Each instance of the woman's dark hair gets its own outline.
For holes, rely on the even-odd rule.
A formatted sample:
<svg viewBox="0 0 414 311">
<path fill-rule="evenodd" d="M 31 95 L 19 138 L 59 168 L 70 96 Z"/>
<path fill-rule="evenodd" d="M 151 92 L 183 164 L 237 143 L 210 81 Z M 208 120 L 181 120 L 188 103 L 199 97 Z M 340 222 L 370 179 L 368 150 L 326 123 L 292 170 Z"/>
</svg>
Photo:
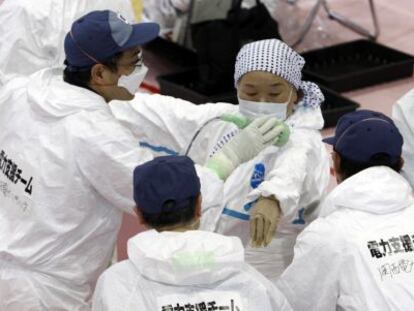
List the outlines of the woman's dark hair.
<svg viewBox="0 0 414 311">
<path fill-rule="evenodd" d="M 188 204 L 177 211 L 168 212 L 175 207 L 176 202 L 171 200 L 164 203 L 162 211 L 160 215 L 154 215 L 142 213 L 143 218 L 146 224 L 154 228 L 158 228 L 169 227 L 179 225 L 185 225 L 193 221 L 195 217 L 195 213 L 197 201 L 197 197 L 193 197 L 188 200 Z"/>
<path fill-rule="evenodd" d="M 369 163 L 360 163 L 347 159 L 341 155 L 340 168 L 343 179 L 348 178 L 368 168 L 375 166 L 386 166 L 390 168 L 399 173 L 401 169 L 400 161 L 395 162 L 397 163 L 392 163 L 391 157 L 387 154 L 383 153 L 379 153 L 372 156 Z"/>
<path fill-rule="evenodd" d="M 63 80 L 68 83 L 73 85 L 91 90 L 89 85 L 91 78 L 91 69 L 93 65 L 87 68 L 78 68 L 69 66 L 65 60 L 66 69 L 65 67 L 63 75 Z M 116 54 L 106 61 L 102 62 L 102 65 L 106 66 L 110 70 L 113 72 L 117 72 L 117 66 L 118 62 L 122 55 L 122 52 Z"/>
</svg>

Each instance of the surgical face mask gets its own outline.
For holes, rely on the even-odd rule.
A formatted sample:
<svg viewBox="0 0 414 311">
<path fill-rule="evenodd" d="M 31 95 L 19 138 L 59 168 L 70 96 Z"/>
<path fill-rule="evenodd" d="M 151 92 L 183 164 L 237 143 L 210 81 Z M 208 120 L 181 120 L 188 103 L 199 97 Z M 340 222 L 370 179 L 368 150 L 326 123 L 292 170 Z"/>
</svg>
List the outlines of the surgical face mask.
<svg viewBox="0 0 414 311">
<path fill-rule="evenodd" d="M 135 68 L 135 69 L 131 74 L 127 75 L 123 75 L 119 78 L 118 82 L 118 86 L 127 89 L 130 94 L 133 95 L 138 91 L 140 85 L 143 81 L 148 71 L 148 69 L 145 65 L 141 65 L 141 66 Z"/>
<path fill-rule="evenodd" d="M 283 121 L 287 119 L 288 106 L 291 100 L 292 90 L 291 91 L 288 99 L 286 102 L 278 103 L 258 102 L 245 100 L 238 97 L 239 107 L 239 112 L 243 115 L 250 119 L 255 119 L 259 117 L 264 116 L 270 115 L 275 117 L 281 121 Z"/>
</svg>

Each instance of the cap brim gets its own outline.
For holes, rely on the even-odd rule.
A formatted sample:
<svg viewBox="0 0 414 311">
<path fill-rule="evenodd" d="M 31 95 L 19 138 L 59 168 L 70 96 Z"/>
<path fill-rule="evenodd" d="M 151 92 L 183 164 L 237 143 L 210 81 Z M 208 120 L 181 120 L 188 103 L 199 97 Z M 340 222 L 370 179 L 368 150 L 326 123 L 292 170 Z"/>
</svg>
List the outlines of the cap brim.
<svg viewBox="0 0 414 311">
<path fill-rule="evenodd" d="M 150 23 L 144 23 L 134 24 L 133 27 L 133 31 L 130 37 L 126 43 L 124 44 L 123 48 L 126 49 L 133 47 L 142 45 L 147 43 L 153 40 L 158 37 L 160 30 L 160 26 L 156 23 L 152 23 L 148 22 Z"/>
<path fill-rule="evenodd" d="M 323 142 L 330 145 L 335 145 L 335 140 L 336 142 L 335 136 L 331 137 L 329 137 L 322 139 Z"/>
</svg>

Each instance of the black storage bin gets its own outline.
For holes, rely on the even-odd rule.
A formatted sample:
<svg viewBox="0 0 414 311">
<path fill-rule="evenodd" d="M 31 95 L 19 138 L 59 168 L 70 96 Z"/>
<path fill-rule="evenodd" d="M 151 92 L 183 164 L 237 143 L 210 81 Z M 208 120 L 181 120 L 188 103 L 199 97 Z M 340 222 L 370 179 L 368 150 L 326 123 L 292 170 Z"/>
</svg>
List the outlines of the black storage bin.
<svg viewBox="0 0 414 311">
<path fill-rule="evenodd" d="M 320 88 L 325 97 L 325 101 L 322 103 L 321 107 L 324 120 L 325 121 L 324 128 L 335 127 L 339 118 L 346 113 L 354 111 L 360 107 L 360 105 L 354 101 L 350 99 L 345 97 L 338 93 L 332 90 L 321 85 L 319 85 Z"/>
<path fill-rule="evenodd" d="M 235 104 L 238 103 L 235 90 L 230 90 L 227 92 L 216 94 L 205 94 L 198 90 L 199 73 L 198 68 L 187 71 L 180 72 L 157 77 L 158 82 L 160 86 L 160 93 L 162 94 L 184 99 L 196 104 L 201 104 L 209 102 L 223 102 Z"/>
<path fill-rule="evenodd" d="M 234 90 L 218 94 L 202 94 L 197 90 L 198 72 L 197 68 L 192 70 L 157 77 L 160 87 L 160 94 L 167 95 L 187 100 L 196 104 L 201 104 L 209 102 L 225 102 L 234 104 L 238 104 L 236 91 Z M 321 106 L 323 115 L 325 122 L 325 127 L 331 127 L 335 126 L 338 119 L 344 114 L 356 110 L 359 106 L 359 104 L 342 96 L 334 91 L 322 86 L 320 86 L 326 100 Z"/>
<path fill-rule="evenodd" d="M 329 47 L 311 51 L 302 54 L 306 61 L 306 64 L 303 71 L 305 79 L 316 82 L 339 92 L 348 91 L 389 81 L 412 76 L 414 61 L 414 56 L 406 54 L 396 50 L 368 40 L 357 40 Z"/>
<path fill-rule="evenodd" d="M 184 68 L 192 68 L 198 65 L 198 58 L 196 52 L 195 52 L 173 42 L 159 37 L 152 41 L 144 45 L 144 50 L 148 51 L 152 53 L 162 59 L 165 59 L 170 62 L 177 66 Z"/>
</svg>

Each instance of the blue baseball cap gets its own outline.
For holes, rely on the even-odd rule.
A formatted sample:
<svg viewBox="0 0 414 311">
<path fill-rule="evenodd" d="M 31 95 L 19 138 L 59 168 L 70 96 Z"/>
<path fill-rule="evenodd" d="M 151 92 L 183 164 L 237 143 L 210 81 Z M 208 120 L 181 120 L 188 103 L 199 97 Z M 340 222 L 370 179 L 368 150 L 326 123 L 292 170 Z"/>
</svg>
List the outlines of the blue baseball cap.
<svg viewBox="0 0 414 311">
<path fill-rule="evenodd" d="M 325 143 L 332 145 L 335 151 L 345 158 L 352 161 L 363 164 L 368 164 L 372 162 L 374 154 L 385 154 L 389 156 L 392 164 L 396 164 L 400 159 L 402 151 L 403 138 L 392 119 L 379 112 L 368 110 L 359 110 L 347 114 L 341 117 L 338 122 L 335 132 L 335 136 L 323 139 Z"/>
<path fill-rule="evenodd" d="M 69 32 L 65 37 L 64 46 L 66 57 L 66 63 L 69 67 L 82 69 L 107 60 L 111 57 L 118 53 L 126 50 L 146 43 L 154 39 L 158 36 L 160 28 L 157 23 L 149 23 L 129 24 L 120 14 L 107 10 L 102 11 L 93 11 L 80 18 L 73 23 Z"/>
<path fill-rule="evenodd" d="M 164 212 L 175 212 L 187 207 L 191 201 L 195 199 L 200 193 L 200 181 L 195 169 L 194 163 L 188 156 L 163 156 L 152 160 L 136 167 L 133 174 L 134 196 L 135 202 L 140 210 L 146 214 L 159 215 Z M 172 204 L 165 205 L 167 201 L 172 201 Z"/>
</svg>

